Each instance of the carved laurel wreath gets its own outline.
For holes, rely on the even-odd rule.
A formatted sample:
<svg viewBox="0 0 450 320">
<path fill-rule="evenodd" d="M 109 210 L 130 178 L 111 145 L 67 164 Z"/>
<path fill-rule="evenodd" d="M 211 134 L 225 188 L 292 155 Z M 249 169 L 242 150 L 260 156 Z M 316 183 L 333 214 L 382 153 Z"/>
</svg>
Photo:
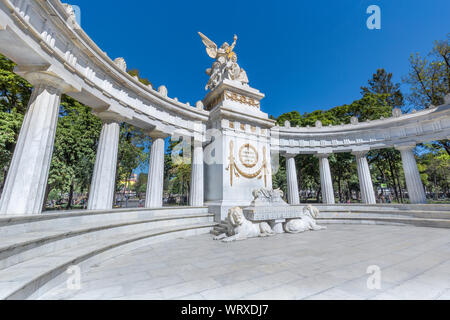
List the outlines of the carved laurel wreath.
<svg viewBox="0 0 450 320">
<path fill-rule="evenodd" d="M 230 172 L 230 185 L 233 186 L 233 175 L 237 178 L 244 177 L 248 179 L 252 179 L 256 178 L 261 179 L 264 177 L 264 182 L 266 188 L 267 186 L 267 177 L 268 173 L 266 155 L 266 146 L 263 147 L 263 161 L 261 166 L 256 172 L 252 173 L 248 173 L 241 169 L 238 165 L 235 160 L 234 153 L 234 145 L 233 141 L 230 141 L 230 147 L 229 166 L 225 169 Z M 246 144 L 240 148 L 242 151 L 242 147 L 246 148 Z M 252 166 L 252 167 L 256 166 L 257 162 Z M 240 159 L 243 164 L 242 160 Z"/>
<path fill-rule="evenodd" d="M 242 145 L 239 151 L 239 155 L 240 161 L 246 168 L 252 168 L 256 166 L 259 160 L 259 154 L 256 148 L 253 146 L 247 143 L 247 144 Z M 244 161 L 243 157 L 243 153 L 245 149 L 252 150 L 256 156 L 256 158 L 253 163 L 248 163 Z"/>
</svg>

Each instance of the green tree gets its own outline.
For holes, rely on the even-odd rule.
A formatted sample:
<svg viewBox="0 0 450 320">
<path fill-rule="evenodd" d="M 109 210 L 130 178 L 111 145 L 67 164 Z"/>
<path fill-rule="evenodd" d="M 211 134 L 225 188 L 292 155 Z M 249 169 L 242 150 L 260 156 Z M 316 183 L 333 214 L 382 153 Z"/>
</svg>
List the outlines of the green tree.
<svg viewBox="0 0 450 320">
<path fill-rule="evenodd" d="M 443 194 L 449 197 L 450 195 L 450 156 L 442 149 L 437 150 L 430 146 L 428 146 L 430 151 L 421 153 L 418 158 L 418 167 L 421 174 L 422 180 L 426 189 L 434 195 L 434 199 L 438 200 L 439 194 Z"/>
<path fill-rule="evenodd" d="M 444 104 L 444 97 L 450 93 L 450 32 L 446 40 L 440 41 L 436 41 L 432 51 L 428 54 L 428 58 L 422 56 L 418 53 L 410 56 L 410 72 L 403 80 L 410 88 L 410 93 L 407 100 L 414 106 L 420 109 L 430 107 L 431 105 L 438 106 Z M 450 156 L 450 140 L 446 139 L 432 143 L 437 147 L 443 147 Z"/>
<path fill-rule="evenodd" d="M 27 81 L 13 72 L 14 68 L 16 64 L 2 55 L 0 53 L 0 112 L 10 112 L 14 109 L 17 113 L 24 114 L 26 111 L 30 96 L 31 95 L 32 87 Z"/>
<path fill-rule="evenodd" d="M 189 194 L 190 181 L 191 173 L 191 166 L 190 159 L 185 159 L 185 157 L 189 157 L 191 155 L 186 155 L 183 153 L 184 147 L 184 143 L 183 139 L 178 141 L 172 141 L 170 142 L 165 155 L 165 181 L 168 193 L 174 195 L 180 195 L 187 199 Z"/>
<path fill-rule="evenodd" d="M 147 184 L 148 180 L 148 174 L 144 173 L 140 173 L 138 176 L 137 181 L 135 185 L 135 190 L 139 196 L 140 199 L 141 197 L 141 195 L 146 193 Z"/>
<path fill-rule="evenodd" d="M 148 148 L 151 139 L 138 128 L 126 123 L 122 123 L 120 127 L 118 158 L 118 163 L 116 177 L 116 191 L 124 191 L 127 187 L 127 182 L 134 170 L 141 167 L 141 169 L 148 160 L 148 153 L 144 151 Z"/>
<path fill-rule="evenodd" d="M 56 131 L 54 147 L 47 189 L 47 195 L 52 189 L 62 194 L 68 194 L 67 208 L 72 208 L 72 202 L 75 190 L 81 193 L 88 192 L 95 162 L 98 142 L 101 129 L 101 121 L 91 113 L 90 108 L 82 104 L 70 97 L 63 95 L 59 115 L 58 125 Z"/>
<path fill-rule="evenodd" d="M 410 72 L 403 80 L 410 88 L 410 93 L 407 97 L 409 102 L 417 108 L 427 108 L 431 105 L 437 106 L 443 104 L 445 95 L 450 92 L 450 32 L 446 40 L 440 41 L 436 41 L 432 50 L 427 57 L 423 57 L 418 53 L 410 55 Z"/>
<path fill-rule="evenodd" d="M 0 54 L 0 194 L 3 189 L 8 169 L 13 153 L 27 107 L 32 90 L 32 86 L 24 79 L 13 72 L 15 63 Z"/>
<path fill-rule="evenodd" d="M 173 162 L 172 166 L 169 172 L 171 178 L 169 182 L 169 194 L 176 194 L 181 195 L 187 198 L 189 191 L 191 171 L 191 167 L 190 163 L 186 163 L 182 158 L 179 158 Z"/>
<path fill-rule="evenodd" d="M 319 168 L 319 159 L 312 155 L 299 155 L 296 159 L 296 166 L 298 169 L 298 177 L 300 181 L 299 185 L 302 190 L 306 190 L 307 194 L 303 202 L 307 202 L 312 197 L 313 191 L 316 195 L 316 201 L 319 202 L 320 201 L 319 197 L 321 193 L 320 173 Z"/>
<path fill-rule="evenodd" d="M 336 191 L 338 191 L 339 201 L 343 203 L 350 199 L 351 199 L 351 193 L 353 184 L 352 181 L 354 180 L 356 167 L 354 160 L 354 156 L 349 153 L 338 153 L 330 156 L 330 168 L 334 182 L 337 187 Z"/>
<path fill-rule="evenodd" d="M 404 105 L 404 101 L 403 95 L 400 89 L 400 83 L 392 83 L 392 73 L 385 72 L 385 69 L 378 69 L 376 73 L 372 75 L 372 78 L 368 82 L 368 86 L 361 87 L 362 93 L 364 95 L 369 93 L 382 94 L 389 94 L 386 98 L 387 103 L 393 108 L 400 108 Z"/>
</svg>

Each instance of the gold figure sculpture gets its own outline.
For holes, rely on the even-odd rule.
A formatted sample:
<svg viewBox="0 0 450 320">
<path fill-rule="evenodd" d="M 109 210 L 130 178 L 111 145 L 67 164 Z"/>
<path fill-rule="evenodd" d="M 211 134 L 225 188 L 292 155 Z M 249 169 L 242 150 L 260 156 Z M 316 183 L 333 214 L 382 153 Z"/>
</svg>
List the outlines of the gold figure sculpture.
<svg viewBox="0 0 450 320">
<path fill-rule="evenodd" d="M 240 68 L 237 62 L 237 56 L 234 50 L 238 39 L 237 35 L 234 35 L 234 41 L 230 46 L 226 41 L 220 47 L 201 32 L 198 32 L 204 45 L 205 45 L 208 56 L 215 60 L 211 68 L 207 69 L 206 73 L 210 78 L 205 89 L 213 90 L 225 79 L 227 79 L 239 82 L 243 85 L 248 85 L 248 80 L 247 75 L 244 69 Z"/>
</svg>

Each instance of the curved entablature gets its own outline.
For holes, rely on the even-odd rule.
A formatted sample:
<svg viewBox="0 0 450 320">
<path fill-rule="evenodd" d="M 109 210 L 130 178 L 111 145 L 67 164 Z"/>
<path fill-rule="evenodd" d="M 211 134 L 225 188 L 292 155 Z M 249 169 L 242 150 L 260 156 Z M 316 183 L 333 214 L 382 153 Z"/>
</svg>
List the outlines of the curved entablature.
<svg viewBox="0 0 450 320">
<path fill-rule="evenodd" d="M 112 114 L 122 121 L 132 124 L 146 131 L 157 131 L 171 135 L 175 133 L 190 136 L 203 136 L 209 112 L 203 109 L 203 105 L 199 103 L 194 107 L 187 103 L 180 103 L 177 98 L 168 97 L 166 87 L 162 86 L 156 92 L 151 85 L 147 86 L 126 72 L 126 65 L 123 59 L 111 60 L 89 37 L 76 22 L 69 6 L 63 4 L 58 0 L 36 1 L 12 0 L 0 0 L 0 45 L 2 53 L 17 63 L 16 72 L 32 82 L 35 72 L 47 74 L 61 79 L 64 84 L 64 93 L 91 107 L 100 116 L 106 113 Z"/>
<path fill-rule="evenodd" d="M 288 122 L 284 127 L 273 127 L 272 132 L 272 150 L 278 150 L 282 153 L 291 154 L 313 154 L 343 152 L 351 152 L 400 146 L 406 144 L 413 144 L 450 138 L 450 103 L 447 96 L 446 104 L 436 107 L 413 113 L 402 115 L 394 111 L 394 117 L 360 123 L 353 119 L 353 124 L 323 127 L 319 121 L 316 127 L 290 127 Z"/>
</svg>

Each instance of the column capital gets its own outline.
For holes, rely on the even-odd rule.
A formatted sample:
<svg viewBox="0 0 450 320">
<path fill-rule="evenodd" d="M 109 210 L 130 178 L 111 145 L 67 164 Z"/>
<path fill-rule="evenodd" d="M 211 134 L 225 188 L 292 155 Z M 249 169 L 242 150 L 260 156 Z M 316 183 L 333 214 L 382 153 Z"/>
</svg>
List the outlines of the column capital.
<svg viewBox="0 0 450 320">
<path fill-rule="evenodd" d="M 102 122 L 107 123 L 120 123 L 124 121 L 123 117 L 116 113 L 108 111 L 104 111 L 102 112 L 93 112 L 94 114 L 102 120 Z"/>
<path fill-rule="evenodd" d="M 56 76 L 47 73 L 39 72 L 33 72 L 25 74 L 26 79 L 34 86 L 37 87 L 37 86 L 42 85 L 53 88 L 58 92 L 61 93 L 70 91 L 70 86 L 67 84 L 60 78 Z"/>
<path fill-rule="evenodd" d="M 196 146 L 197 145 L 203 145 L 204 142 L 205 144 L 205 136 L 201 134 L 195 133 L 194 133 L 192 137 L 193 144 Z"/>
<path fill-rule="evenodd" d="M 294 158 L 299 154 L 295 153 L 284 153 L 283 155 L 286 159 L 293 158 Z"/>
<path fill-rule="evenodd" d="M 367 153 L 371 150 L 353 150 L 352 153 L 352 155 L 356 156 L 358 158 L 362 158 L 367 156 Z"/>
<path fill-rule="evenodd" d="M 147 131 L 147 135 L 153 139 L 165 139 L 170 135 L 166 133 L 158 130 Z"/>
<path fill-rule="evenodd" d="M 327 158 L 333 153 L 330 152 L 328 153 L 318 153 L 314 155 L 320 159 Z"/>
<path fill-rule="evenodd" d="M 409 143 L 407 144 L 395 145 L 395 149 L 399 150 L 400 151 L 412 151 L 415 147 L 416 149 L 417 144 L 415 143 Z"/>
<path fill-rule="evenodd" d="M 13 71 L 18 74 L 24 78 L 28 81 L 34 86 L 44 85 L 55 89 L 60 93 L 77 92 L 81 92 L 81 85 L 73 81 L 67 81 L 58 76 L 53 72 L 51 71 L 52 67 L 51 65 L 24 65 L 20 66 L 16 66 Z"/>
</svg>

